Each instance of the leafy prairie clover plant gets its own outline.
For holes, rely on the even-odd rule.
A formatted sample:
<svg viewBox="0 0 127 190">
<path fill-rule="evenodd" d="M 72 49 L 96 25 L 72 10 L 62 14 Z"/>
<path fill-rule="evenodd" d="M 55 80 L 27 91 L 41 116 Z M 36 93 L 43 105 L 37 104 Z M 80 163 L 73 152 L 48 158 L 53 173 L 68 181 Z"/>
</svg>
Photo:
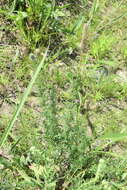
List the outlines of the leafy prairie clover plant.
<svg viewBox="0 0 127 190">
<path fill-rule="evenodd" d="M 58 164 L 61 169 L 61 177 L 66 177 L 65 173 L 68 172 L 72 173 L 76 171 L 80 170 L 87 165 L 87 161 L 91 156 L 88 152 L 90 144 L 90 139 L 87 137 L 86 132 L 86 121 L 84 117 L 79 113 L 79 105 L 78 103 L 74 101 L 75 97 L 78 96 L 78 90 L 76 90 L 79 85 L 79 80 L 78 78 L 76 82 L 75 80 L 75 85 L 72 80 L 72 89 L 74 98 L 70 97 L 69 98 L 59 102 L 59 89 L 57 85 L 58 84 L 54 84 L 54 80 L 52 80 L 52 73 L 48 73 L 48 68 L 46 68 L 46 70 L 42 72 L 41 76 L 39 80 L 39 86 L 42 102 L 42 117 L 44 118 L 42 127 L 44 128 L 44 136 L 47 146 L 52 146 L 55 156 L 55 160 L 56 164 Z M 69 74 L 68 77 L 70 77 Z M 84 155 L 86 154 L 87 156 Z"/>
</svg>

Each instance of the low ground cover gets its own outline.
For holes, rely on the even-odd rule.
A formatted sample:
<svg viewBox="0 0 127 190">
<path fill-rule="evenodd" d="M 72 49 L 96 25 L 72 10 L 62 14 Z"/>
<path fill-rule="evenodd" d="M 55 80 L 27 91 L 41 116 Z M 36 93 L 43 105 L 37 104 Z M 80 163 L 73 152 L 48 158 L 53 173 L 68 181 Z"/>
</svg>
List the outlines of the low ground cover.
<svg viewBox="0 0 127 190">
<path fill-rule="evenodd" d="M 127 190 L 127 155 L 126 146 L 127 130 L 126 125 L 127 101 L 126 97 L 127 91 L 127 68 L 126 64 L 127 54 L 126 47 L 127 41 L 126 37 L 127 17 L 127 2 L 123 1 L 103 0 L 99 1 L 81 0 L 75 1 L 69 0 L 65 1 L 33 0 L 18 0 L 11 1 L 7 0 L 0 3 L 0 90 L 0 129 L 1 133 L 0 150 L 0 187 L 2 190 L 7 189 L 15 190 L 24 189 L 37 190 L 41 189 L 48 190 L 93 190 Z"/>
</svg>

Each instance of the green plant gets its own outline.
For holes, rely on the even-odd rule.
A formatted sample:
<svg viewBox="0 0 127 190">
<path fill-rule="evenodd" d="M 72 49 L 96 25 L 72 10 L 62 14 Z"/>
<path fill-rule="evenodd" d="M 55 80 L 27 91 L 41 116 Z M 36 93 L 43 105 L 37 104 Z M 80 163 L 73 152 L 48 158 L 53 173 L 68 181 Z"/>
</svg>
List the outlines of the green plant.
<svg viewBox="0 0 127 190">
<path fill-rule="evenodd" d="M 113 43 L 115 38 L 111 35 L 108 35 L 102 34 L 96 41 L 92 43 L 91 50 L 91 52 L 93 55 L 94 56 L 97 58 L 103 58 L 103 56 L 105 56 L 112 48 Z"/>
<path fill-rule="evenodd" d="M 0 66 L 2 91 L 0 94 L 1 99 L 5 98 L 0 107 L 1 120 L 0 125 L 1 134 L 0 163 L 0 189 L 47 190 L 82 190 L 86 189 L 91 190 L 127 190 L 127 175 L 126 168 L 127 164 L 126 143 L 126 125 L 127 121 L 126 116 L 126 97 L 127 87 L 125 80 L 121 83 L 117 76 L 118 70 L 126 68 L 126 7 L 126 1 L 117 2 L 112 0 L 105 1 L 93 0 L 80 0 L 76 1 L 72 0 L 62 1 L 26 0 L 2 1 L 2 7 L 0 20 L 0 24 L 4 24 L 0 28 L 2 43 L 0 50 Z M 12 120 L 9 119 L 16 106 L 17 109 L 13 116 Z M 22 96 L 22 93 L 27 85 L 28 87 Z M 18 105 L 20 95 L 22 99 Z M 10 93 L 14 96 L 11 100 Z"/>
</svg>

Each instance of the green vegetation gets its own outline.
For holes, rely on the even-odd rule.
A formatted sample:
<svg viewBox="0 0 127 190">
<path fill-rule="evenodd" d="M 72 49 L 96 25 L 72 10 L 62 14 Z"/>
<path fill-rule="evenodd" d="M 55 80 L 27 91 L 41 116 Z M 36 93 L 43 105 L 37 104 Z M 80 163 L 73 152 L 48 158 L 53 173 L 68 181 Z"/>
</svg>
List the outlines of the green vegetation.
<svg viewBox="0 0 127 190">
<path fill-rule="evenodd" d="M 126 32 L 127 24 L 127 1 L 103 0 L 96 0 L 92 1 L 88 0 L 58 0 L 1 0 L 0 5 L 0 132 L 0 189 L 5 190 L 104 190 L 127 190 L 127 121 L 126 94 L 127 96 L 127 68 L 126 64 L 127 54 L 127 36 Z"/>
</svg>

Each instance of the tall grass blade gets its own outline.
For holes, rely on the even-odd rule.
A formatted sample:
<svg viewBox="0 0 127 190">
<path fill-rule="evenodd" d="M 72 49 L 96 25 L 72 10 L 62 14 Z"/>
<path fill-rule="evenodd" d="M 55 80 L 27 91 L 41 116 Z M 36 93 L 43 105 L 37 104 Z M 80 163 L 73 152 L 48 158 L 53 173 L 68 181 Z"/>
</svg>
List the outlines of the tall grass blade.
<svg viewBox="0 0 127 190">
<path fill-rule="evenodd" d="M 7 128 L 6 128 L 4 133 L 0 142 L 0 146 L 1 148 L 4 144 L 6 140 L 7 139 L 10 132 L 14 125 L 15 121 L 16 121 L 19 114 L 22 109 L 27 98 L 30 93 L 30 92 L 35 81 L 41 69 L 44 65 L 45 60 L 47 56 L 47 53 L 49 48 L 48 46 L 43 57 L 34 74 L 26 90 L 23 95 L 21 100 L 17 108 L 17 109 L 13 115 L 13 116 Z"/>
</svg>

